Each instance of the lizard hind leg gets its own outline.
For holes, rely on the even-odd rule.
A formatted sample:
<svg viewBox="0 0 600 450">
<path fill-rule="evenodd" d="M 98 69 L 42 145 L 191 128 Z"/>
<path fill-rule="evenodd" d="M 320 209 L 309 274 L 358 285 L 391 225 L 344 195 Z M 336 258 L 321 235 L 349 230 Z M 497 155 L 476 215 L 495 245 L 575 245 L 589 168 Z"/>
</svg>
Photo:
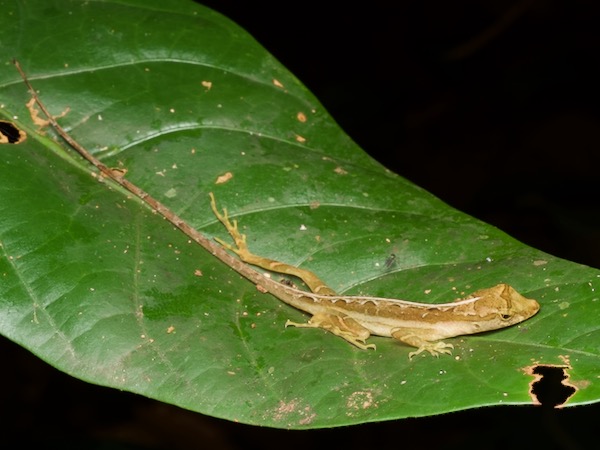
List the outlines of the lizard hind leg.
<svg viewBox="0 0 600 450">
<path fill-rule="evenodd" d="M 239 232 L 238 225 L 236 220 L 230 221 L 227 210 L 224 208 L 222 214 L 218 211 L 215 198 L 212 192 L 209 193 L 211 201 L 211 208 L 214 214 L 217 218 L 225 227 L 235 243 L 235 246 L 229 244 L 218 238 L 214 239 L 224 247 L 234 252 L 243 260 L 247 255 L 251 255 L 248 249 L 245 235 Z"/>
<path fill-rule="evenodd" d="M 212 192 L 209 193 L 212 211 L 219 221 L 224 225 L 234 242 L 234 245 L 229 244 L 218 238 L 214 239 L 222 246 L 238 255 L 242 261 L 270 271 L 281 273 L 297 277 L 303 281 L 313 293 L 325 295 L 336 295 L 335 291 L 327 286 L 325 282 L 312 272 L 308 270 L 297 267 L 268 258 L 256 255 L 249 250 L 246 240 L 246 235 L 239 231 L 237 221 L 229 219 L 227 210 L 224 208 L 222 213 L 218 210 L 215 198 Z"/>
<path fill-rule="evenodd" d="M 370 337 L 370 332 L 356 321 L 350 317 L 327 313 L 317 313 L 306 323 L 298 323 L 288 320 L 285 325 L 286 327 L 291 326 L 305 328 L 321 328 L 333 334 L 342 338 L 353 345 L 363 350 L 376 348 L 375 344 L 366 344 L 366 340 Z"/>
</svg>

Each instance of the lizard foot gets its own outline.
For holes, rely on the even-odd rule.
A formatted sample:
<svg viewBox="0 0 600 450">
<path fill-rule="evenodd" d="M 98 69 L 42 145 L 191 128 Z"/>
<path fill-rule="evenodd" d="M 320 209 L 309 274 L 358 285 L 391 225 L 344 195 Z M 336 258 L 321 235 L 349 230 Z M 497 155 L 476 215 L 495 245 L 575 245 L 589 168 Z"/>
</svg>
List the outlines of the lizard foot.
<svg viewBox="0 0 600 450">
<path fill-rule="evenodd" d="M 442 341 L 430 341 L 423 337 L 424 330 L 419 329 L 415 329 L 399 328 L 392 331 L 392 337 L 404 343 L 417 348 L 417 350 L 409 353 L 409 359 L 411 359 L 415 356 L 425 351 L 429 352 L 433 356 L 439 357 L 440 354 L 451 354 L 454 347 L 452 344 L 448 344 Z"/>
<path fill-rule="evenodd" d="M 432 356 L 439 357 L 440 354 L 446 354 L 451 355 L 454 348 L 454 346 L 441 341 L 433 342 L 434 343 L 428 342 L 424 343 L 415 351 L 409 353 L 409 359 L 411 359 L 415 356 L 425 351 L 429 352 Z"/>
</svg>

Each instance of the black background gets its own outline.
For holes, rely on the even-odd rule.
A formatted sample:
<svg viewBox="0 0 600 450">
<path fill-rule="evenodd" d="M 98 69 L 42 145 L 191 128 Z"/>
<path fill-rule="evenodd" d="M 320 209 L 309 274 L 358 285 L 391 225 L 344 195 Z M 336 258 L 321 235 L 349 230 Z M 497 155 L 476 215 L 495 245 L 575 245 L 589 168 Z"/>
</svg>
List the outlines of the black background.
<svg viewBox="0 0 600 450">
<path fill-rule="evenodd" d="M 594 1 L 464 1 L 371 1 L 335 6 L 323 1 L 283 2 L 216 0 L 199 2 L 220 11 L 252 34 L 315 94 L 343 129 L 366 151 L 390 169 L 420 185 L 453 206 L 498 227 L 527 244 L 572 261 L 600 267 L 600 214 L 598 198 L 598 149 L 600 142 L 599 88 L 600 4 Z M 127 393 L 86 384 L 54 370 L 19 347 L 5 340 L 0 343 L 3 385 L 0 415 L 2 441 L 14 445 L 39 444 L 45 448 L 258 449 L 305 449 L 333 445 L 337 448 L 512 448 L 578 449 L 597 445 L 595 425 L 600 409 L 596 406 L 563 409 L 520 407 L 485 408 L 428 418 L 412 419 L 334 429 L 298 432 L 246 426 L 196 414 Z"/>
</svg>

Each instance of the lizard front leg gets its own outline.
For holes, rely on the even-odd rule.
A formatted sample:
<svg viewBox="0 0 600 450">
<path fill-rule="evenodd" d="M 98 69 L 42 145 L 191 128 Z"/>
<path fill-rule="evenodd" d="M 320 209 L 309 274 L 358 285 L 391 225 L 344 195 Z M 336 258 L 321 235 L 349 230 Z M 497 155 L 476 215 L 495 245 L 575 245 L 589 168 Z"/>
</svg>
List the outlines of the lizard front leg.
<svg viewBox="0 0 600 450">
<path fill-rule="evenodd" d="M 285 325 L 286 327 L 290 326 L 308 328 L 321 328 L 331 333 L 344 339 L 348 342 L 363 350 L 376 348 L 375 344 L 366 344 L 366 340 L 370 337 L 370 332 L 355 320 L 347 316 L 343 316 L 336 313 L 329 313 L 321 312 L 313 315 L 307 323 L 298 323 L 288 320 Z"/>
<path fill-rule="evenodd" d="M 424 330 L 418 329 L 399 328 L 391 332 L 392 337 L 404 343 L 417 348 L 417 350 L 409 353 L 409 359 L 411 359 L 415 356 L 425 351 L 429 352 L 433 356 L 439 357 L 439 354 L 451 354 L 454 347 L 452 344 L 448 344 L 442 341 L 430 341 L 423 337 Z"/>
</svg>

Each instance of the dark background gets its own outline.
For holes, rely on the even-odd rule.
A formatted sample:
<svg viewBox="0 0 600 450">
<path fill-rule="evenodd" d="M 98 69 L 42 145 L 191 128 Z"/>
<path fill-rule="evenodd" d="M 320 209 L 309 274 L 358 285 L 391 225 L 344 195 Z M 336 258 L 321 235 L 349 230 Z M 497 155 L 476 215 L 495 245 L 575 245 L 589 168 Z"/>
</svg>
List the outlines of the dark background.
<svg viewBox="0 0 600 450">
<path fill-rule="evenodd" d="M 346 2 L 342 8 L 333 9 L 322 0 L 277 6 L 265 1 L 208 0 L 200 2 L 217 10 L 245 28 L 313 92 L 342 128 L 367 152 L 390 169 L 420 185 L 454 207 L 497 226 L 530 245 L 567 259 L 600 268 L 600 211 L 598 170 L 600 141 L 600 73 L 596 67 L 600 62 L 600 5 L 594 1 L 437 0 Z"/>
<path fill-rule="evenodd" d="M 474 1 L 459 0 L 343 2 L 341 8 L 324 1 L 283 2 L 217 0 L 200 2 L 226 15 L 246 29 L 316 95 L 343 129 L 366 151 L 390 169 L 420 185 L 453 206 L 498 227 L 526 243 L 557 256 L 600 268 L 600 212 L 598 198 L 598 149 L 600 142 L 599 73 L 596 67 L 600 53 L 600 3 L 596 1 Z M 412 419 L 336 429 L 298 432 L 251 427 L 199 415 L 137 396 L 80 382 L 56 371 L 17 346 L 4 340 L 0 344 L 3 367 L 0 419 L 3 443 L 38 444 L 45 448 L 236 449 L 306 449 L 327 446 L 351 449 L 378 448 L 581 449 L 597 445 L 596 428 L 599 406 L 559 409 L 523 407 L 484 408 L 429 418 Z"/>
</svg>

